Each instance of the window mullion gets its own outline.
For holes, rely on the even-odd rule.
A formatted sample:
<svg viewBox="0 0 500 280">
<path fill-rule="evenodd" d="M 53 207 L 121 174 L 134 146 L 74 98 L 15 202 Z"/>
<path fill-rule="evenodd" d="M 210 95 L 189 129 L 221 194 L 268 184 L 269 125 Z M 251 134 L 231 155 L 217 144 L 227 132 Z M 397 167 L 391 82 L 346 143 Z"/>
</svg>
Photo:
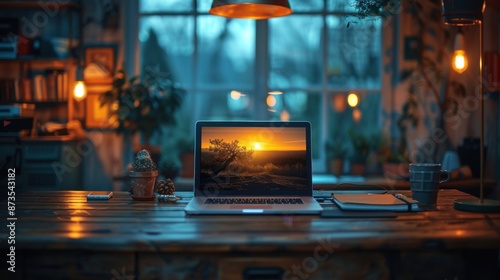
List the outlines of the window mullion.
<svg viewBox="0 0 500 280">
<path fill-rule="evenodd" d="M 328 129 L 329 125 L 328 110 L 331 103 L 330 100 L 328 81 L 328 56 L 329 52 L 328 49 L 329 35 L 326 17 L 328 16 L 327 9 L 327 1 L 325 0 L 323 10 L 322 17 L 322 21 L 323 27 L 321 32 L 324 39 L 321 44 L 322 62 L 322 102 L 321 115 L 322 123 L 321 121 L 320 143 L 326 143 L 328 139 Z M 325 145 L 321 144 L 319 148 L 321 152 L 319 154 L 319 162 L 323 163 L 326 162 L 326 153 L 324 150 L 324 146 Z M 326 171 L 324 164 L 317 164 L 314 166 L 318 166 L 316 171 L 320 171 L 322 172 Z"/>
<path fill-rule="evenodd" d="M 193 32 L 194 32 L 193 40 L 194 48 L 194 52 L 193 56 L 194 58 L 192 62 L 193 76 L 193 83 L 195 92 L 197 92 L 199 88 L 198 79 L 198 71 L 199 73 L 198 64 L 199 66 L 198 60 L 199 58 L 198 53 L 199 55 L 198 48 L 198 19 L 200 15 L 197 10 L 197 1 L 193 1 L 193 11 L 194 25 L 193 23 L 194 28 Z"/>
<path fill-rule="evenodd" d="M 255 83 L 254 88 L 255 98 L 253 99 L 254 105 L 252 107 L 254 118 L 264 119 L 268 119 L 268 113 L 265 106 L 265 101 L 268 90 L 269 68 L 269 38 L 268 40 L 269 32 L 268 20 L 260 20 L 256 22 L 256 46 L 255 75 Z"/>
</svg>

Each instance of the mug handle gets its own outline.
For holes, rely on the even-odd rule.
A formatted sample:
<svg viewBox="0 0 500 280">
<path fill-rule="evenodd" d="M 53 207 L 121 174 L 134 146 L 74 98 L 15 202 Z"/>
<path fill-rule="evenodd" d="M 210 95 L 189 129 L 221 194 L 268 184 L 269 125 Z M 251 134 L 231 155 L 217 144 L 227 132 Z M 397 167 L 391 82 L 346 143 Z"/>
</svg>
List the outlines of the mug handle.
<svg viewBox="0 0 500 280">
<path fill-rule="evenodd" d="M 449 181 L 450 177 L 451 177 L 451 173 L 449 171 L 445 170 L 441 170 L 441 178 L 445 177 L 444 179 L 440 180 L 439 184 L 440 183 L 443 183 Z"/>
</svg>

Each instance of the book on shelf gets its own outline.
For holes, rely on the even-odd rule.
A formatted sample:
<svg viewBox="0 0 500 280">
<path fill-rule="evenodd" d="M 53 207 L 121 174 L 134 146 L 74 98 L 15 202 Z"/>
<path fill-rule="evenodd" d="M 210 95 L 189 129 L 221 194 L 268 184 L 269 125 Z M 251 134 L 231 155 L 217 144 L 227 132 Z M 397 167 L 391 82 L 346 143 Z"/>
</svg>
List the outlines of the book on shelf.
<svg viewBox="0 0 500 280">
<path fill-rule="evenodd" d="M 4 79 L 0 79 L 0 101 L 1 103 L 5 103 L 14 102 L 14 101 L 19 100 L 21 92 L 20 93 L 19 86 L 19 80 L 14 78 L 6 78 Z"/>
<path fill-rule="evenodd" d="M 332 194 L 332 200 L 339 208 L 343 210 L 366 211 L 388 211 L 403 212 L 420 211 L 417 203 L 419 202 L 401 194 L 387 194 L 356 193 L 354 194 Z"/>
<path fill-rule="evenodd" d="M 30 102 L 34 101 L 33 98 L 33 86 L 32 79 L 28 78 L 23 78 L 22 81 L 22 86 L 21 86 L 23 94 L 21 100 L 26 102 Z"/>
<path fill-rule="evenodd" d="M 64 102 L 68 100 L 68 72 L 64 70 L 56 69 L 55 70 L 33 71 L 26 77 L 20 79 L 16 78 L 0 78 L 0 102 L 3 103 L 26 102 Z"/>
<path fill-rule="evenodd" d="M 47 101 L 58 101 L 57 96 L 57 91 L 56 93 L 57 87 L 56 81 L 57 73 L 54 71 L 47 71 L 46 76 L 45 74 L 46 86 Z"/>
<path fill-rule="evenodd" d="M 24 101 L 43 102 L 60 102 L 67 101 L 68 95 L 68 71 L 56 69 L 55 70 L 49 69 L 42 72 L 38 71 L 33 71 L 30 78 L 23 79 L 23 88 L 24 92 L 23 97 Z"/>
<path fill-rule="evenodd" d="M 35 102 L 40 102 L 47 101 L 46 98 L 45 76 L 38 74 L 33 77 L 33 98 Z"/>
</svg>

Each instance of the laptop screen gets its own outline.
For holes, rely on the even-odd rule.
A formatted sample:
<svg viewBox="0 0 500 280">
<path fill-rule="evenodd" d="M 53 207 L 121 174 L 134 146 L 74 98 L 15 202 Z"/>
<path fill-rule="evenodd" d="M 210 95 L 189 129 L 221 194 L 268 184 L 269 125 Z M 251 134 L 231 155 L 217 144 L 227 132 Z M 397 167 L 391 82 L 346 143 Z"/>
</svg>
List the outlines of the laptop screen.
<svg viewBox="0 0 500 280">
<path fill-rule="evenodd" d="M 195 189 L 197 195 L 206 196 L 300 196 L 312 194 L 310 138 L 310 124 L 306 122 L 197 122 L 196 136 Z"/>
</svg>

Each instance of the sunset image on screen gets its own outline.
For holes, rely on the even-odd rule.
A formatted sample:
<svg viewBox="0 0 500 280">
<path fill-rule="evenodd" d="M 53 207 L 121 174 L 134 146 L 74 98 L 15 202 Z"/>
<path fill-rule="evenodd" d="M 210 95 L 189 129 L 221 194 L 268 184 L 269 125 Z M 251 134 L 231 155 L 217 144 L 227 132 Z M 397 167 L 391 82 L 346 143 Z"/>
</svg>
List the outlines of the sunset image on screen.
<svg viewBox="0 0 500 280">
<path fill-rule="evenodd" d="M 279 131 L 274 131 L 270 129 L 262 128 L 230 128 L 208 127 L 203 129 L 202 149 L 207 149 L 210 145 L 209 139 L 223 139 L 227 142 L 231 142 L 235 140 L 239 141 L 240 146 L 244 146 L 248 149 L 253 149 L 257 151 L 293 151 L 306 150 L 305 128 L 286 128 Z"/>
<path fill-rule="evenodd" d="M 278 191 L 286 189 L 291 190 L 307 189 L 307 170 L 306 133 L 305 128 L 293 127 L 275 129 L 258 127 L 241 127 L 237 128 L 219 127 L 206 127 L 202 129 L 201 148 L 201 168 L 200 181 L 203 187 L 227 190 L 235 190 L 253 192 L 258 192 L 259 190 Z"/>
</svg>

